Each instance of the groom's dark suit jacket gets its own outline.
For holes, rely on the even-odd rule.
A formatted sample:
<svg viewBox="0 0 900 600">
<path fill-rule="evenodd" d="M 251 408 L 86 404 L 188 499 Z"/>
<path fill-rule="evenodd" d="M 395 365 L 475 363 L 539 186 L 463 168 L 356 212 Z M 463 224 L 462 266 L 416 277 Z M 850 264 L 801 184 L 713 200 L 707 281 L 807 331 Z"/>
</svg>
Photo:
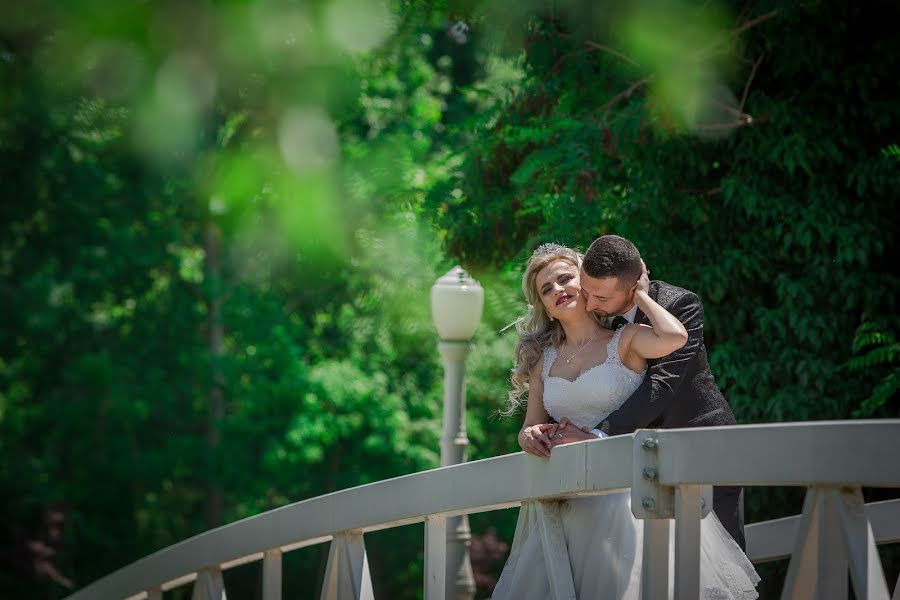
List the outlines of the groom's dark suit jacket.
<svg viewBox="0 0 900 600">
<path fill-rule="evenodd" d="M 688 340 L 682 348 L 662 358 L 648 361 L 648 374 L 642 384 L 620 407 L 597 427 L 609 435 L 627 434 L 642 428 L 676 428 L 736 424 L 735 417 L 711 374 L 703 338 L 703 306 L 698 296 L 692 292 L 660 281 L 652 281 L 649 292 L 650 297 L 681 321 L 688 333 Z M 647 317 L 639 309 L 634 322 L 649 324 Z"/>
<path fill-rule="evenodd" d="M 660 281 L 650 283 L 649 296 L 681 321 L 687 330 L 688 340 L 682 348 L 662 358 L 648 361 L 648 373 L 640 387 L 614 412 L 596 427 L 610 435 L 628 434 L 638 429 L 663 429 L 736 424 L 734 414 L 718 387 L 710 371 L 703 336 L 704 317 L 702 304 L 698 296 L 692 292 Z M 714 510 L 725 528 L 740 546 L 745 549 L 742 487 L 714 487 Z M 634 322 L 649 324 L 647 317 L 638 309 Z"/>
</svg>

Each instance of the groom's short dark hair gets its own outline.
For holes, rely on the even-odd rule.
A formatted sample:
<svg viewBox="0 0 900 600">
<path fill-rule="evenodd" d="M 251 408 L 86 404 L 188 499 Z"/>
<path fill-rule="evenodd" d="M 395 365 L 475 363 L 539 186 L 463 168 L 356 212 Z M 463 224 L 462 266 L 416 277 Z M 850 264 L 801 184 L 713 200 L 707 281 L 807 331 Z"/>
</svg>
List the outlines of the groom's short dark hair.
<svg viewBox="0 0 900 600">
<path fill-rule="evenodd" d="M 587 275 L 594 278 L 600 278 L 615 277 L 626 282 L 637 281 L 641 274 L 641 255 L 633 243 L 623 237 L 615 235 L 604 235 L 594 240 L 586 252 L 583 259 L 582 268 Z"/>
</svg>

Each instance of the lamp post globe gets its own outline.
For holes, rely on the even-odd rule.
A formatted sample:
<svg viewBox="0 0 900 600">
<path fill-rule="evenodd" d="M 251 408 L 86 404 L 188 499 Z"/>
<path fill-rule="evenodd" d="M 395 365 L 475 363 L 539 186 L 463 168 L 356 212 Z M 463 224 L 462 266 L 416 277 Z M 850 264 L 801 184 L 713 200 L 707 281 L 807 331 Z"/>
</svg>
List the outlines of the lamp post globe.
<svg viewBox="0 0 900 600">
<path fill-rule="evenodd" d="M 431 289 L 432 318 L 441 340 L 438 345 L 444 368 L 444 390 L 443 431 L 441 441 L 441 466 L 448 466 L 465 462 L 468 442 L 465 421 L 465 361 L 470 349 L 470 340 L 478 326 L 483 312 L 484 292 L 480 284 L 460 267 L 456 266 L 435 282 Z M 475 583 L 469 555 L 471 537 L 467 515 L 447 518 L 446 578 L 445 587 L 447 598 L 458 600 L 469 600 L 474 597 Z"/>
<path fill-rule="evenodd" d="M 431 289 L 431 297 L 432 319 L 441 339 L 445 341 L 469 341 L 481 320 L 485 293 L 479 283 L 460 267 L 456 266 L 435 282 Z"/>
</svg>

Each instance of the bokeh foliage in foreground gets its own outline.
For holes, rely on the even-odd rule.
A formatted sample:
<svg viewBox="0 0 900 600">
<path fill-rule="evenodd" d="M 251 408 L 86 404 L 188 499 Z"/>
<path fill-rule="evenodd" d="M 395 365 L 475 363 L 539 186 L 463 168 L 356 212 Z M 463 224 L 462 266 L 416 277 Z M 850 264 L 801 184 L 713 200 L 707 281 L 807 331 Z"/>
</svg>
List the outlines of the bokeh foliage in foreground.
<svg viewBox="0 0 900 600">
<path fill-rule="evenodd" d="M 580 2 L 331 2 L 142 3 L 40 2 L 10 8 L 0 28 L 0 231 L 0 483 L 6 500 L 0 590 L 11 597 L 57 597 L 142 556 L 213 526 L 300 499 L 438 465 L 441 375 L 428 308 L 428 287 L 456 260 L 477 274 L 487 291 L 486 314 L 468 365 L 470 458 L 514 451 L 518 419 L 499 419 L 514 338 L 498 332 L 523 309 L 517 282 L 524 258 L 539 241 L 556 240 L 585 247 L 595 235 L 614 231 L 635 240 L 657 277 L 697 291 L 706 302 L 706 338 L 714 371 L 741 422 L 896 416 L 896 277 L 890 268 L 897 228 L 891 193 L 898 188 L 897 51 L 874 6 L 852 7 L 834 2 L 782 3 Z M 420 596 L 421 527 L 374 535 L 370 547 L 377 593 L 395 598 Z M 319 548 L 293 557 L 285 586 L 301 597 L 314 597 L 325 564 Z M 748 499 L 748 521 L 798 512 L 794 495 L 754 489 Z M 512 538 L 513 510 L 473 517 L 476 535 L 496 526 L 501 540 Z M 258 572 L 238 569 L 228 579 L 235 596 L 254 596 Z M 492 564 L 476 564 L 488 592 Z"/>
</svg>

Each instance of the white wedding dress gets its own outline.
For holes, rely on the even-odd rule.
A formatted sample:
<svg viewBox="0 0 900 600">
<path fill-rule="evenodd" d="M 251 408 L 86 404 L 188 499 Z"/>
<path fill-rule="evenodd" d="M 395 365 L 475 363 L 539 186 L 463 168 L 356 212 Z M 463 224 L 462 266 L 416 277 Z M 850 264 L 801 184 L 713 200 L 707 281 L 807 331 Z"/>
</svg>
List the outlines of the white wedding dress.
<svg viewBox="0 0 900 600">
<path fill-rule="evenodd" d="M 608 599 L 640 599 L 643 522 L 634 517 L 630 505 L 630 491 L 611 494 L 570 499 L 561 502 L 560 513 L 577 597 L 581 600 Z M 623 329 L 619 329 L 607 345 L 608 356 L 604 362 L 584 372 L 573 381 L 548 375 L 557 355 L 555 348 L 546 348 L 542 375 L 545 409 L 557 421 L 565 417 L 580 427 L 593 427 L 621 405 L 638 387 L 646 374 L 633 372 L 620 361 L 618 351 L 619 338 Z M 705 600 L 747 600 L 759 597 L 755 587 L 760 580 L 750 561 L 711 511 L 701 522 L 701 598 Z M 492 600 L 544 600 L 551 597 L 535 506 L 531 503 L 520 509 L 519 520 L 509 557 L 493 593 Z M 670 553 L 673 538 L 670 534 Z"/>
</svg>

